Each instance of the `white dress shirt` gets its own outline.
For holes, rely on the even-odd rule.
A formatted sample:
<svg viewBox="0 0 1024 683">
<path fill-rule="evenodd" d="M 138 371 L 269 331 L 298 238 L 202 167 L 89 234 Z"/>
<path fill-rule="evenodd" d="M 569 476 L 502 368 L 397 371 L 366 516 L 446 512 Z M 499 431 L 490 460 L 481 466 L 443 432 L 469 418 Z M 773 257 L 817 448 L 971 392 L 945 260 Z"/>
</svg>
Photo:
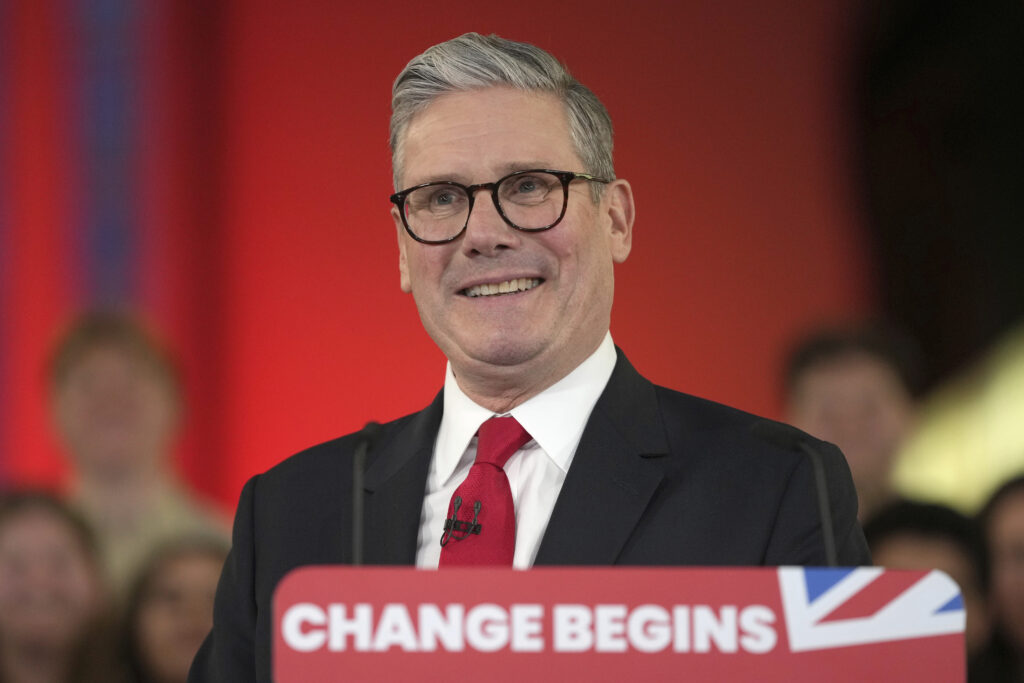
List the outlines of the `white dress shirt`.
<svg viewBox="0 0 1024 683">
<path fill-rule="evenodd" d="M 616 364 L 616 352 L 609 332 L 596 351 L 566 377 L 507 413 L 515 417 L 533 438 L 511 456 L 504 468 L 509 480 L 515 509 L 516 535 L 513 566 L 521 570 L 532 566 L 555 503 L 591 412 L 608 381 Z M 449 362 L 446 371 L 443 414 L 428 475 L 421 517 L 416 563 L 418 568 L 438 568 L 441 549 L 440 540 L 450 501 L 457 487 L 466 477 L 476 457 L 477 440 L 476 433 L 480 425 L 496 414 L 472 401 L 459 387 Z"/>
</svg>

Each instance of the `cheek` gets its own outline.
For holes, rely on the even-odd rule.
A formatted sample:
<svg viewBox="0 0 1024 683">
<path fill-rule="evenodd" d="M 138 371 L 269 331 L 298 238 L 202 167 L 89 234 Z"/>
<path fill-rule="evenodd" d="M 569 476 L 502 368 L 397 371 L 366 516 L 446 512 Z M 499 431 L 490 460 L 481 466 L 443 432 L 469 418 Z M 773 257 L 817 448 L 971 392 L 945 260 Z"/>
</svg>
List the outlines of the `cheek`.
<svg viewBox="0 0 1024 683">
<path fill-rule="evenodd" d="M 141 650 L 149 657 L 163 650 L 169 633 L 173 627 L 173 618 L 164 610 L 156 606 L 151 605 L 141 608 L 138 619 L 138 639 Z"/>
<path fill-rule="evenodd" d="M 1002 563 L 994 569 L 994 591 L 999 610 L 1007 615 L 1019 615 L 1024 609 L 1024 571 L 1015 564 Z"/>
<path fill-rule="evenodd" d="M 160 387 L 154 387 L 147 390 L 141 398 L 144 408 L 142 412 L 147 427 L 160 436 L 173 429 L 176 421 L 175 405 L 172 398 Z"/>
<path fill-rule="evenodd" d="M 596 241 L 591 241 L 587 244 L 581 245 L 576 251 L 567 253 L 559 259 L 561 276 L 571 281 L 578 298 L 596 305 L 610 304 L 610 299 L 613 293 L 614 273 L 611 257 L 604 245 Z"/>
<path fill-rule="evenodd" d="M 91 617 L 98 608 L 100 601 L 100 589 L 95 578 L 83 568 L 74 572 L 67 580 L 65 592 L 69 603 L 81 614 L 85 617 Z"/>
<path fill-rule="evenodd" d="M 5 631 L 9 630 L 13 615 L 17 614 L 19 609 L 19 604 L 26 589 L 21 582 L 14 579 L 0 571 L 0 631 Z"/>
<path fill-rule="evenodd" d="M 74 434 L 81 429 L 88 401 L 69 390 L 65 390 L 58 398 L 56 402 L 55 415 L 58 424 L 58 428 L 65 436 Z"/>
<path fill-rule="evenodd" d="M 436 289 L 444 271 L 444 264 L 441 257 L 444 247 L 428 247 L 417 245 L 407 248 L 406 267 L 406 278 L 411 291 L 415 294 L 423 295 L 431 293 Z"/>
</svg>

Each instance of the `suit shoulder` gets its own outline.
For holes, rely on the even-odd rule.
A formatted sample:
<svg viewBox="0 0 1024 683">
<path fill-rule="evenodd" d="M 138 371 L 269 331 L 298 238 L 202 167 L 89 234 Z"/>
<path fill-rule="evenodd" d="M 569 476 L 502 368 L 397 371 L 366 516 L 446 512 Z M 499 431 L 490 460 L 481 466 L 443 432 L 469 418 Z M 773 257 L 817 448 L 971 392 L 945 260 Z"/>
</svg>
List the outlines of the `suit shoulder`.
<svg viewBox="0 0 1024 683">
<path fill-rule="evenodd" d="M 655 391 L 661 416 L 668 431 L 685 433 L 694 438 L 725 438 L 742 441 L 749 440 L 761 442 L 756 436 L 756 426 L 762 423 L 771 421 L 752 413 L 714 401 L 655 385 Z"/>
<path fill-rule="evenodd" d="M 751 425 L 763 419 L 756 415 L 718 402 L 677 391 L 663 386 L 655 385 L 655 391 L 663 413 L 667 416 L 692 416 L 688 419 L 693 422 L 693 426 L 698 426 L 708 429 L 733 429 Z"/>
<path fill-rule="evenodd" d="M 687 394 L 655 384 L 655 390 L 662 416 L 670 427 L 685 429 L 693 434 L 721 435 L 730 434 L 737 439 L 754 441 L 763 447 L 773 450 L 790 451 L 795 449 L 800 439 L 825 450 L 834 450 L 834 446 L 792 426 L 733 407 L 707 399 Z"/>
</svg>

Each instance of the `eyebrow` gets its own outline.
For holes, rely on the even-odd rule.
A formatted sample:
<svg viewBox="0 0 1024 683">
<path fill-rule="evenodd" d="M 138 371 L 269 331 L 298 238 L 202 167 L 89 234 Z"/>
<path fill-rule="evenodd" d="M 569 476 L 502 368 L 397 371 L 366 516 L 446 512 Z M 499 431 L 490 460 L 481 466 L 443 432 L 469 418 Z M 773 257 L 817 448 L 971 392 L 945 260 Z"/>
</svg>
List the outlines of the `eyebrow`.
<svg viewBox="0 0 1024 683">
<path fill-rule="evenodd" d="M 504 165 L 505 171 L 504 175 L 518 171 L 525 170 L 530 170 L 549 169 L 554 168 L 550 162 L 534 161 L 529 162 L 515 162 Z"/>
<path fill-rule="evenodd" d="M 498 175 L 491 179 L 483 182 L 491 182 L 500 178 L 519 171 L 528 170 L 536 170 L 553 168 L 549 162 L 533 161 L 521 162 L 517 161 L 507 163 L 499 167 Z M 409 187 L 426 183 L 441 182 L 453 182 L 465 185 L 473 184 L 464 176 L 458 173 L 454 173 L 444 174 L 439 173 L 426 176 L 421 180 L 415 183 L 411 183 Z"/>
</svg>

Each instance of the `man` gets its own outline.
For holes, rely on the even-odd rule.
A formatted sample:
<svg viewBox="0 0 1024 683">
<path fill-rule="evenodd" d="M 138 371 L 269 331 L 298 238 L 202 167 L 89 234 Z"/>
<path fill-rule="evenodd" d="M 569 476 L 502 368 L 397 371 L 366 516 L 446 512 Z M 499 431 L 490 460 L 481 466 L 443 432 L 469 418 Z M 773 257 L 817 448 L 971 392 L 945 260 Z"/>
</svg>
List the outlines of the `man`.
<svg viewBox="0 0 1024 683">
<path fill-rule="evenodd" d="M 991 631 L 991 609 L 989 601 L 989 576 L 986 544 L 979 526 L 975 520 L 943 505 L 903 500 L 886 505 L 864 525 L 864 532 L 875 564 L 890 569 L 921 570 L 939 569 L 949 575 L 960 587 L 966 612 L 965 642 L 967 647 L 969 671 L 987 657 L 979 657 L 987 645 Z"/>
<path fill-rule="evenodd" d="M 497 530 L 490 494 L 466 493 L 476 471 L 487 470 L 510 492 L 514 519 L 504 546 L 482 560 L 522 568 L 538 565 L 824 564 L 825 560 L 811 465 L 795 448 L 759 439 L 754 416 L 654 386 L 640 376 L 614 346 L 608 333 L 613 294 L 613 267 L 628 257 L 635 208 L 629 183 L 613 176 L 611 123 L 602 104 L 550 55 L 529 45 L 469 33 L 430 49 L 407 66 L 394 85 L 391 136 L 395 182 L 392 215 L 398 234 L 401 287 L 413 295 L 424 327 L 449 359 L 444 389 L 427 409 L 385 425 L 374 440 L 365 472 L 365 562 L 425 567 L 481 561 L 475 550 L 487 544 Z M 350 562 L 352 454 L 362 437 L 351 435 L 297 455 L 248 483 L 240 499 L 233 550 L 218 590 L 214 629 L 193 665 L 193 681 L 269 679 L 270 593 L 284 574 L 298 565 Z M 851 565 L 870 561 L 856 517 L 855 497 L 841 453 L 818 443 L 827 472 L 840 562 Z M 489 464 L 491 417 L 509 415 L 527 434 L 510 447 L 505 466 Z"/>
<path fill-rule="evenodd" d="M 841 448 L 849 463 L 858 496 L 860 521 L 865 523 L 877 511 L 898 497 L 892 485 L 892 472 L 901 448 L 916 424 L 917 356 L 913 343 L 894 331 L 880 326 L 823 329 L 802 340 L 791 353 L 786 368 L 786 418 L 791 424 Z"/>
<path fill-rule="evenodd" d="M 108 580 L 118 595 L 123 594 L 139 566 L 157 545 L 180 534 L 205 534 L 219 538 L 226 538 L 226 524 L 222 517 L 196 499 L 179 483 L 171 468 L 171 454 L 180 423 L 180 392 L 172 361 L 156 341 L 128 314 L 93 310 L 75 320 L 55 350 L 50 369 L 54 423 L 72 465 L 70 501 L 95 529 Z"/>
</svg>

